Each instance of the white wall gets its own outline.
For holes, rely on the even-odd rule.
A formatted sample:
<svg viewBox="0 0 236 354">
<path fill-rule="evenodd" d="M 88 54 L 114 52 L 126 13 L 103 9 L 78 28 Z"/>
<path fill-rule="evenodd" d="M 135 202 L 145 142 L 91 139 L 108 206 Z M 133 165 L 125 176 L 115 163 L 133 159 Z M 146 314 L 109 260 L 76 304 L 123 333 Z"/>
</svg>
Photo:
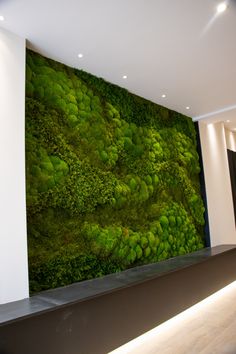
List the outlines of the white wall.
<svg viewBox="0 0 236 354">
<path fill-rule="evenodd" d="M 227 149 L 224 125 L 222 122 L 208 124 L 202 121 L 199 124 L 202 153 L 204 169 L 206 188 L 210 232 L 211 246 L 215 246 L 221 244 L 236 244 L 236 235 L 233 204 L 229 171 L 227 153 Z"/>
<path fill-rule="evenodd" d="M 229 130 L 225 128 L 225 132 L 226 142 L 227 149 L 234 151 L 236 151 L 236 133 Z"/>
<path fill-rule="evenodd" d="M 25 159 L 24 136 L 25 96 L 25 40 L 0 28 L 0 168 L 0 265 L 0 303 L 4 303 L 17 300 L 28 297 L 28 275 L 27 252 L 26 217 L 25 192 Z"/>
</svg>

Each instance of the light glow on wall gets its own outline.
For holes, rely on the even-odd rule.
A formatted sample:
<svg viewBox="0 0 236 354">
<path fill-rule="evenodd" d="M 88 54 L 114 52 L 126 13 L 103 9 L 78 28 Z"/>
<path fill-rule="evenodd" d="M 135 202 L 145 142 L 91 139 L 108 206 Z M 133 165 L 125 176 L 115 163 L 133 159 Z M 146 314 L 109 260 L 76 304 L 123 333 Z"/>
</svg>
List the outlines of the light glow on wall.
<svg viewBox="0 0 236 354">
<path fill-rule="evenodd" d="M 229 133 L 229 138 L 230 148 L 234 151 L 236 151 L 236 146 L 235 133 L 231 131 Z"/>
<path fill-rule="evenodd" d="M 231 131 L 229 136 L 231 145 L 234 146 L 234 138 L 232 133 Z M 234 148 L 235 150 L 235 147 Z"/>
<path fill-rule="evenodd" d="M 127 354 L 142 353 L 139 351 L 139 347 L 151 342 L 158 343 L 158 338 L 161 338 L 162 342 L 168 335 L 168 341 L 171 335 L 175 336 L 175 331 L 180 325 L 182 326 L 190 322 L 195 320 L 195 317 L 200 315 L 208 310 L 209 312 L 211 306 L 218 306 L 219 301 L 224 301 L 225 296 L 229 296 L 232 291 L 236 291 L 236 281 L 232 282 L 232 283 L 211 295 L 200 302 L 174 317 L 153 329 L 140 336 L 120 347 L 109 353 L 110 354 Z"/>
<path fill-rule="evenodd" d="M 211 151 L 210 151 L 212 155 L 216 157 L 218 152 L 218 144 L 217 135 L 215 129 L 215 125 L 212 123 L 207 125 L 207 130 L 209 142 L 211 147 Z M 216 160 L 218 159 L 214 160 L 212 161 L 218 161 Z"/>
<path fill-rule="evenodd" d="M 226 145 L 227 149 L 234 151 L 236 151 L 236 134 L 235 129 L 228 130 L 227 126 L 225 126 L 224 129 L 226 141 Z"/>
</svg>

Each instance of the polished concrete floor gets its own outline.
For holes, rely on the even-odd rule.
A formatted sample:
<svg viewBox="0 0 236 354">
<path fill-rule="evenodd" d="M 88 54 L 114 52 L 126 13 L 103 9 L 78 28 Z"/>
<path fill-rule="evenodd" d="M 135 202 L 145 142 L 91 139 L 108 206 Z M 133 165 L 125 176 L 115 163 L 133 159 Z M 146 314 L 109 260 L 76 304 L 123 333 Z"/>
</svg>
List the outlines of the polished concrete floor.
<svg viewBox="0 0 236 354">
<path fill-rule="evenodd" d="M 214 294 L 200 303 L 187 310 L 179 315 L 133 341 L 132 341 L 112 352 L 112 354 L 226 354 L 224 353 L 236 354 L 236 281 L 225 288 Z"/>
</svg>

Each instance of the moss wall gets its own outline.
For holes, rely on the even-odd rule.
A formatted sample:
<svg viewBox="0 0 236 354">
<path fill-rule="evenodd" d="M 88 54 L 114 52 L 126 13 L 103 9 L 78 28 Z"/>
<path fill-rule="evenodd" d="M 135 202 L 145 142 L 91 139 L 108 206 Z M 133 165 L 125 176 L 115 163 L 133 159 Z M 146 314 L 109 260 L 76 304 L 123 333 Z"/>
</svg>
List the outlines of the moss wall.
<svg viewBox="0 0 236 354">
<path fill-rule="evenodd" d="M 204 247 L 203 227 L 204 221 L 203 215 L 204 209 L 200 194 L 199 177 L 199 166 L 194 125 L 189 118 L 136 96 L 123 89 L 82 71 L 76 70 L 27 50 L 26 111 L 27 202 L 30 284 L 31 292 L 52 288 L 122 270 L 134 266 L 163 260 L 175 256 L 195 251 Z"/>
</svg>

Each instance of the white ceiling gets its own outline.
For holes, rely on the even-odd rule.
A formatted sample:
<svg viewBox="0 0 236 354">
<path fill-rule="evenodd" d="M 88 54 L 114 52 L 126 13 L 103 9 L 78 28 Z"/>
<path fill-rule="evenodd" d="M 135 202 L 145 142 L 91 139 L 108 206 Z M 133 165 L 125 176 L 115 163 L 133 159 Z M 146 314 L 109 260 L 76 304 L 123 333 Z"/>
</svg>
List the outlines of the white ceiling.
<svg viewBox="0 0 236 354">
<path fill-rule="evenodd" d="M 30 0 L 0 0 L 0 15 L 5 16 L 5 21 L 1 22 L 1 26 L 21 36 L 27 38 L 31 47 L 42 54 L 71 66 L 83 69 L 100 77 L 124 87 L 133 92 L 150 100 L 195 118 L 219 111 L 223 118 L 222 112 L 235 105 L 230 117 L 236 121 L 236 0 L 229 0 L 228 9 L 216 17 L 216 7 L 220 1 L 214 0 Z M 82 60 L 77 57 L 78 53 L 84 53 Z M 122 75 L 128 75 L 128 80 L 122 79 Z M 166 99 L 161 98 L 162 93 L 167 95 Z M 188 111 L 185 106 L 191 106 Z"/>
</svg>

